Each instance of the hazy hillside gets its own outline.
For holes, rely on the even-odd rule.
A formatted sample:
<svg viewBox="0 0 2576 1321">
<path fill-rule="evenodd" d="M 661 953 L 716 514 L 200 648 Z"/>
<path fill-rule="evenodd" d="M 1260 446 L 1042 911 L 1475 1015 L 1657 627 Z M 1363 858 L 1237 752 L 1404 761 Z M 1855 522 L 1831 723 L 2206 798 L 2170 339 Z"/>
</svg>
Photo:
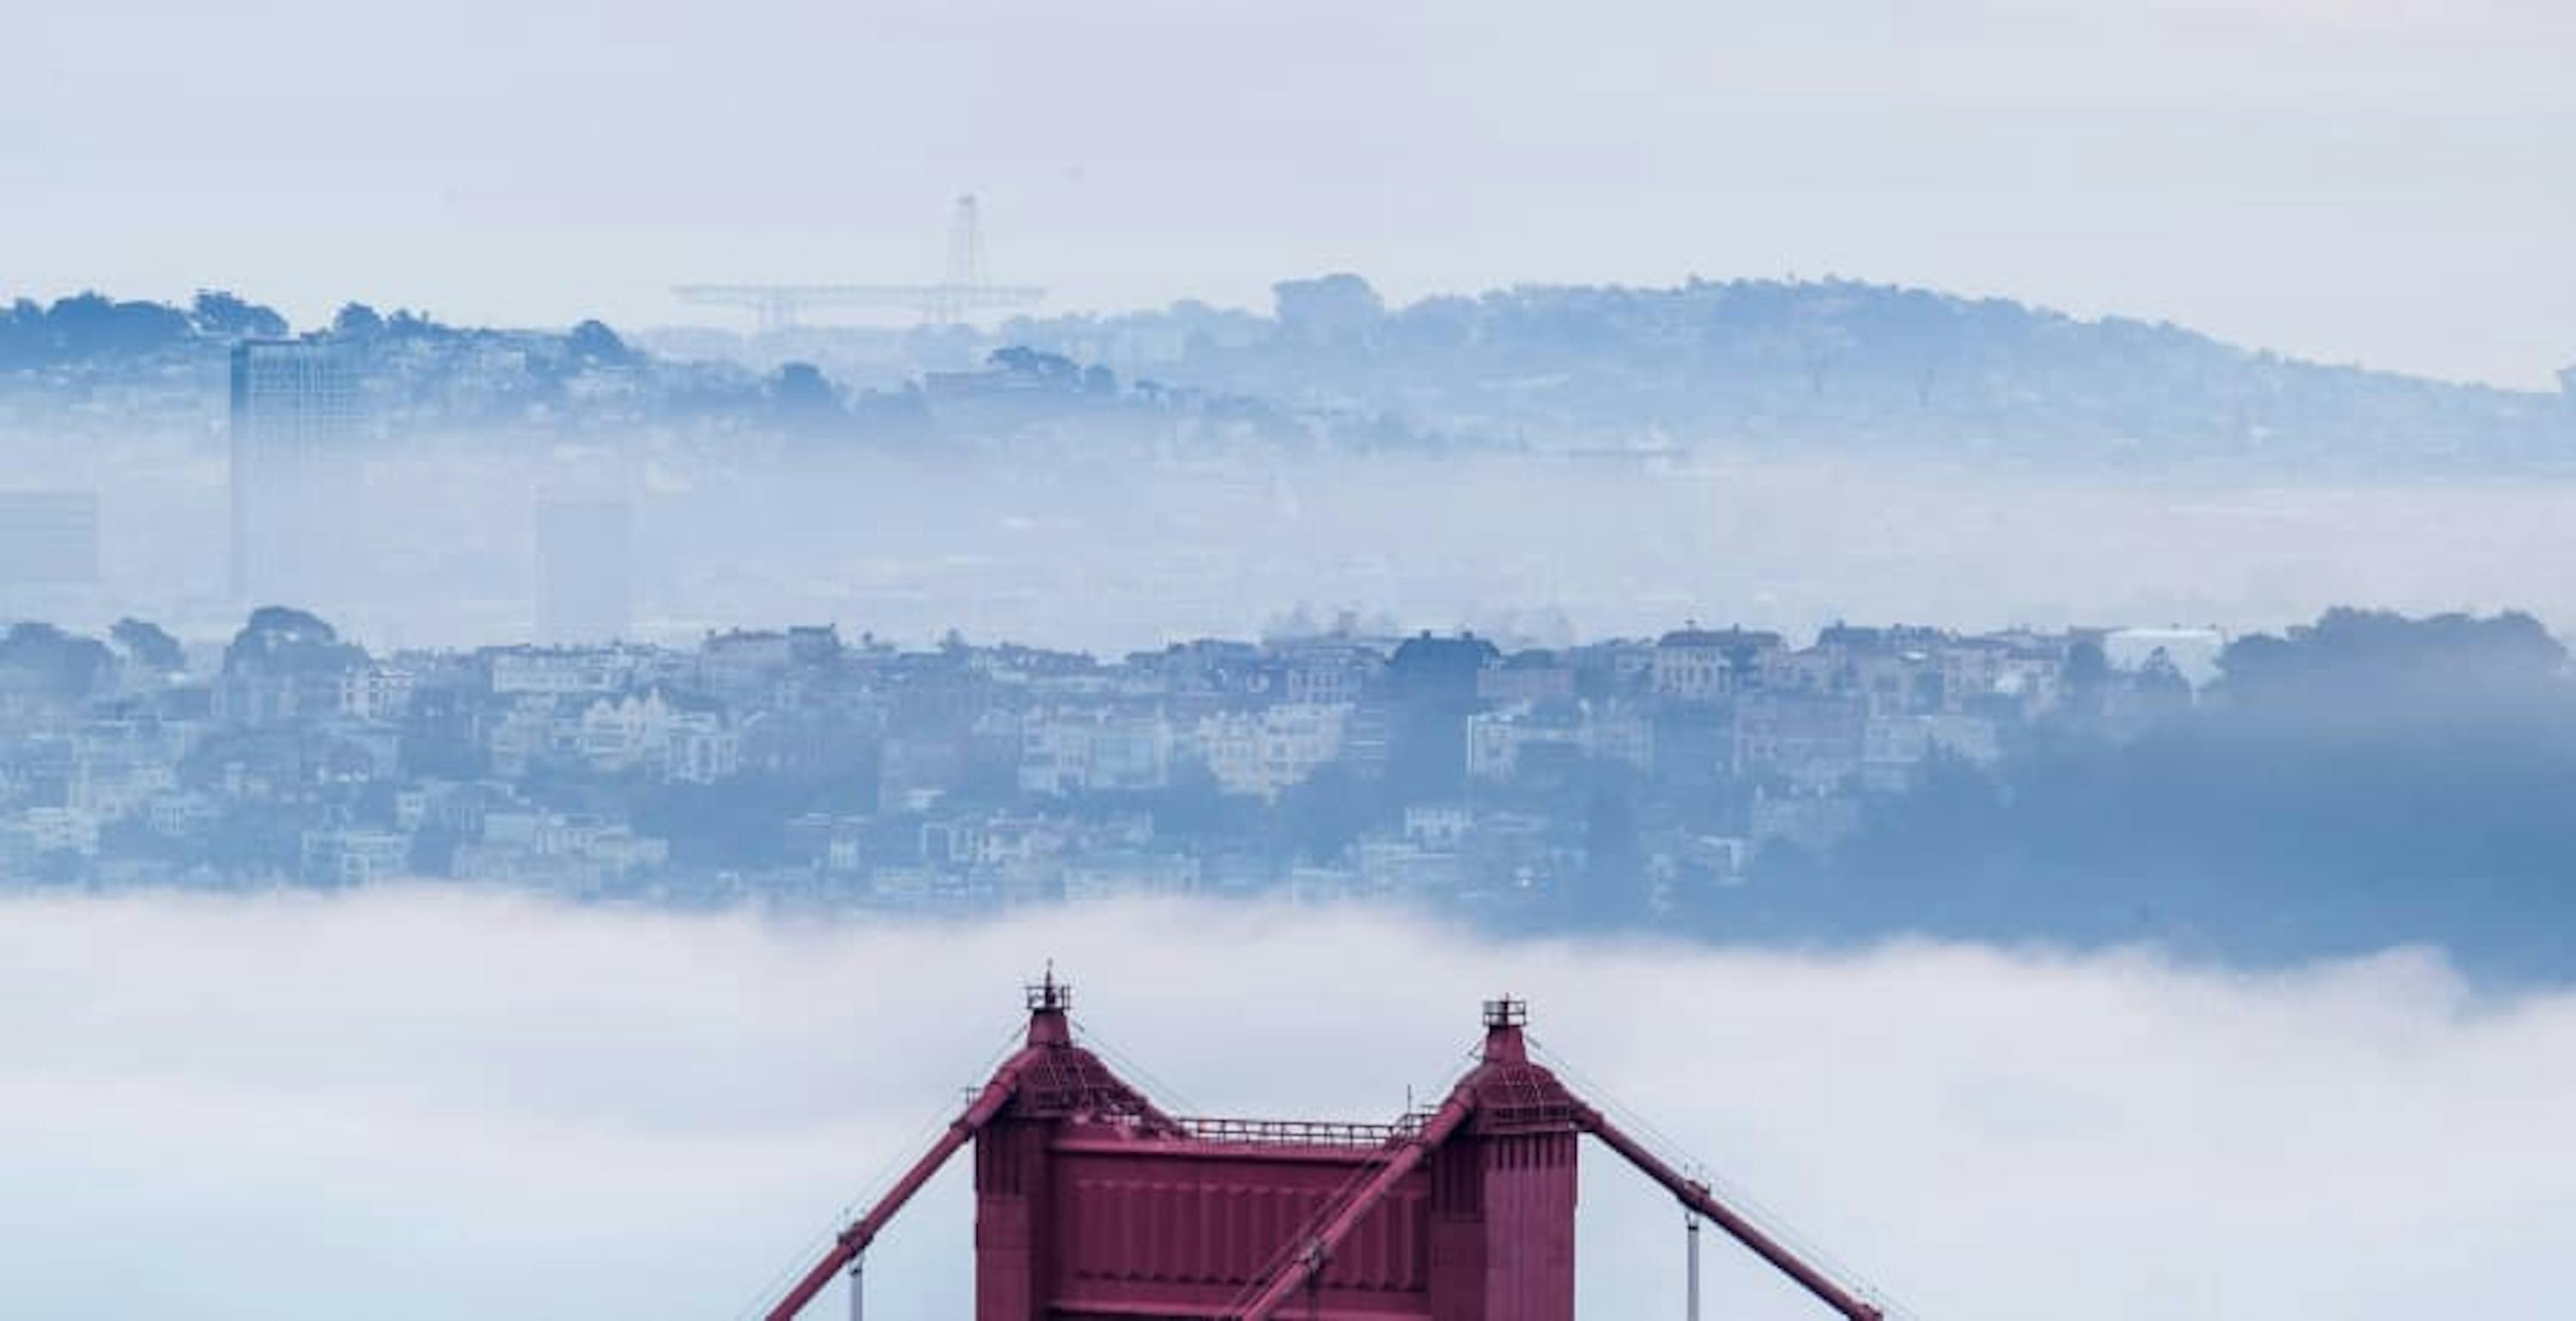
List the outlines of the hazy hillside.
<svg viewBox="0 0 2576 1321">
<path fill-rule="evenodd" d="M 1184 302 L 1156 312 L 1011 321 L 997 330 L 817 328 L 747 340 L 716 333 L 645 335 L 641 352 L 596 320 L 563 332 L 470 330 L 351 304 L 323 331 L 361 359 L 377 433 L 780 435 L 813 441 L 919 449 L 1069 440 L 1094 448 L 1130 441 L 1160 454 L 1232 445 L 1457 451 L 1686 449 L 1703 453 L 1889 455 L 2023 466 L 2254 471 L 2285 475 L 2526 474 L 2563 470 L 2576 450 L 2576 396 L 2504 390 L 2305 362 L 2229 345 L 2178 327 L 2116 318 L 2088 321 L 2014 302 L 1848 282 L 1696 281 L 1672 288 L 1526 287 L 1389 308 L 1359 276 L 1281 282 L 1269 316 Z M 0 419 L 39 420 L 115 401 L 115 425 L 205 427 L 221 404 L 221 351 L 232 339 L 287 331 L 270 309 L 210 292 L 186 308 L 85 296 L 0 308 Z"/>
<path fill-rule="evenodd" d="M 2054 460 L 2149 462 L 2252 461 L 2345 469 L 2559 467 L 2576 441 L 2576 408 L 2567 397 L 2462 385 L 2300 361 L 2232 346 L 2181 328 L 2116 318 L 2087 321 L 2019 303 L 1849 282 L 1697 281 L 1671 288 L 1527 287 L 1389 308 L 1355 275 L 1281 283 L 1273 317 L 1252 317 L 1193 306 L 1105 320 L 1070 318 L 1014 325 L 1009 333 L 1075 357 L 1126 359 L 1160 377 L 1206 388 L 1262 393 L 1300 407 L 1394 416 L 1415 428 L 1476 440 L 1544 447 L 1749 445 L 1769 449 L 1899 449 Z"/>
</svg>

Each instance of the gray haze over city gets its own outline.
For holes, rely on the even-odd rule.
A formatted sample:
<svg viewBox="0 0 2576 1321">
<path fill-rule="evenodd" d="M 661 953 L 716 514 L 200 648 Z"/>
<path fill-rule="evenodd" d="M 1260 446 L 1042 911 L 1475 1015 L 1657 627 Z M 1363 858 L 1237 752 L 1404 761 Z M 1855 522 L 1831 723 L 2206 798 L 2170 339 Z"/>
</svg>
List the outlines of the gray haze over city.
<svg viewBox="0 0 2576 1321">
<path fill-rule="evenodd" d="M 318 605 L 360 641 L 385 645 L 501 645 L 537 637 L 537 509 L 550 498 L 608 497 L 629 507 L 634 568 L 629 636 L 677 643 L 741 623 L 828 622 L 919 645 L 946 632 L 1115 653 L 1204 636 L 1247 637 L 1347 613 L 1394 630 L 1471 628 L 1547 644 L 1659 631 L 1692 617 L 1804 633 L 1837 620 L 1923 620 L 1965 626 L 2186 625 L 2242 632 L 2300 622 L 2341 601 L 2412 610 L 2529 608 L 2556 626 L 2576 623 L 2576 571 L 2556 549 L 2576 512 L 2576 486 L 2487 479 L 2419 485 L 2074 474 L 1989 474 L 1959 462 L 1705 457 L 1668 463 L 1601 455 L 1256 455 L 1125 470 L 1077 461 L 868 455 L 791 461 L 765 469 L 631 462 L 592 447 L 513 455 L 450 452 L 382 458 L 365 477 L 366 516 Z M 96 628 L 125 613 L 192 624 L 211 637 L 239 619 L 226 600 L 224 461 L 219 447 L 141 471 L 83 444 L 48 457 L 46 483 L 101 490 L 98 586 L 31 593 L 22 606 Z"/>
</svg>

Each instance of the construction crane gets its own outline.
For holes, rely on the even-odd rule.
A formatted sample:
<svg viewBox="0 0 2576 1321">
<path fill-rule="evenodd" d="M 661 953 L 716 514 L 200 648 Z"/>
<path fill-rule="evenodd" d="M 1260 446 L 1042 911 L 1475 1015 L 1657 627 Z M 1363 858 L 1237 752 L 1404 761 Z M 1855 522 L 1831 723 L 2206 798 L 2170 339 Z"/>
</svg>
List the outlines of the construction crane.
<svg viewBox="0 0 2576 1321">
<path fill-rule="evenodd" d="M 933 284 L 685 284 L 672 286 L 672 294 L 685 304 L 750 310 L 762 332 L 795 328 L 808 312 L 824 309 L 900 309 L 914 311 L 926 325 L 955 325 L 975 313 L 1032 307 L 1044 299 L 1044 287 L 992 284 L 986 271 L 979 203 L 973 194 L 965 194 L 954 201 L 944 278 Z"/>
</svg>

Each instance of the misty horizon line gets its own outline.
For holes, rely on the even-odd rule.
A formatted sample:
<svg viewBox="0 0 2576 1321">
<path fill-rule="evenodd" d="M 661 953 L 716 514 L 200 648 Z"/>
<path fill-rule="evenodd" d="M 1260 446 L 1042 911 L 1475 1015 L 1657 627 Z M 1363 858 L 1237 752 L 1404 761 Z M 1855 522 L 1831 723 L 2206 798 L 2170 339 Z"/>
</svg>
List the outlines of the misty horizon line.
<svg viewBox="0 0 2576 1321">
<path fill-rule="evenodd" d="M 1316 603 L 1300 601 L 1251 632 L 1167 633 L 1154 642 L 1120 648 L 1054 642 L 1033 634 L 970 635 L 961 625 L 921 634 L 883 630 L 836 618 L 745 619 L 653 629 L 648 621 L 615 636 L 490 642 L 403 639 L 384 653 L 559 653 L 636 648 L 672 648 L 705 643 L 830 634 L 835 644 L 886 654 L 976 650 L 1072 658 L 1101 663 L 1187 651 L 1194 648 L 1339 643 L 1358 646 L 1437 640 L 1490 643 L 1510 654 L 1658 643 L 1692 635 L 1771 640 L 1797 647 L 1855 635 L 1942 635 L 1959 638 L 2060 637 L 2216 646 L 2250 638 L 2303 632 L 2328 617 L 2348 615 L 2426 622 L 2528 621 L 2546 629 L 2535 610 L 2519 607 L 2417 611 L 2339 601 L 2322 608 L 2315 619 L 2252 627 L 2182 620 L 2068 622 L 2013 621 L 1987 626 L 1909 618 L 1836 617 L 1805 628 L 1766 625 L 1723 614 L 1684 614 L 1646 632 L 1584 628 L 1551 617 L 1544 603 L 1494 609 L 1502 618 L 1435 624 L 1398 619 L 1389 611 L 1341 604 L 1319 611 Z M 102 636 L 128 626 L 171 628 L 171 637 L 194 646 L 217 647 L 235 635 L 222 629 L 202 632 L 203 619 L 165 621 L 111 605 L 87 613 L 109 622 L 94 629 Z M 329 608 L 277 600 L 239 606 L 245 627 L 264 615 L 317 619 L 351 643 L 368 643 L 359 629 L 344 627 Z M 24 615 L 0 615 L 0 622 L 86 634 L 90 625 Z M 1561 627 L 1561 637 L 1541 636 L 1552 625 Z"/>
<path fill-rule="evenodd" d="M 180 309 L 194 296 L 239 297 L 284 318 L 287 339 L 325 339 L 344 333 L 334 322 L 352 311 L 414 318 L 421 323 L 471 334 L 557 334 L 595 324 L 628 336 L 723 333 L 746 345 L 841 335 L 897 337 L 970 335 L 1010 342 L 1013 330 L 1066 322 L 1113 322 L 1127 318 L 1200 312 L 1278 322 L 1277 292 L 1295 284 L 1354 279 L 1374 290 L 1366 272 L 1336 269 L 1279 277 L 1269 284 L 1275 299 L 1271 308 L 1187 295 L 1156 302 L 1049 307 L 998 318 L 818 320 L 779 327 L 743 326 L 727 320 L 614 319 L 585 310 L 556 323 L 446 320 L 431 306 L 349 296 L 327 313 L 290 315 L 279 304 L 260 302 L 224 281 L 192 282 L 190 288 L 127 298 L 92 283 L 0 295 L 0 302 L 41 309 L 84 298 Z M 1831 271 L 1812 277 L 1792 271 L 1712 277 L 1693 271 L 1659 282 L 1552 280 L 1511 281 L 1435 290 L 1384 303 L 1385 315 L 1395 316 L 1440 304 L 1472 303 L 1524 294 L 1590 292 L 1617 295 L 1666 295 L 1707 288 L 1835 290 L 1937 298 L 1965 306 L 2008 309 L 2081 328 L 2135 327 L 2182 335 L 2259 360 L 2532 398 L 2553 397 L 2548 388 L 2357 359 L 2337 359 L 2223 337 L 2174 318 L 2109 311 L 2089 314 L 2072 311 L 2057 302 L 1896 278 L 1854 277 Z M 2559 373 L 2559 395 L 2576 394 L 2576 364 Z M 838 281 L 745 281 L 746 286 L 835 285 Z M 687 361 L 686 356 L 643 343 L 634 347 L 668 361 Z"/>
</svg>

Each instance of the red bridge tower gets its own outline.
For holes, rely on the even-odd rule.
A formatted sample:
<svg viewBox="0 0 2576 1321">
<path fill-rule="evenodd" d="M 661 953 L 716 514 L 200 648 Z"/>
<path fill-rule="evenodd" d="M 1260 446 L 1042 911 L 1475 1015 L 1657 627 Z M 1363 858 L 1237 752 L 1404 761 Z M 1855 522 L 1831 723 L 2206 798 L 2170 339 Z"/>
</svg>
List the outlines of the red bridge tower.
<svg viewBox="0 0 2576 1321">
<path fill-rule="evenodd" d="M 1527 1054 L 1522 1001 L 1487 1001 L 1482 1054 L 1438 1106 L 1386 1125 L 1171 1117 L 1073 1040 L 1069 987 L 1049 977 L 1028 989 L 1028 1035 L 946 1132 L 768 1313 L 769 1321 L 791 1321 L 840 1270 L 851 1270 L 855 1315 L 860 1255 L 909 1198 L 961 1147 L 974 1145 L 976 1321 L 1268 1321 L 1288 1310 L 1315 1321 L 1574 1321 L 1577 1138 L 1590 1133 L 1846 1319 L 1880 1321 L 1882 1313 L 1632 1139 Z"/>
</svg>

